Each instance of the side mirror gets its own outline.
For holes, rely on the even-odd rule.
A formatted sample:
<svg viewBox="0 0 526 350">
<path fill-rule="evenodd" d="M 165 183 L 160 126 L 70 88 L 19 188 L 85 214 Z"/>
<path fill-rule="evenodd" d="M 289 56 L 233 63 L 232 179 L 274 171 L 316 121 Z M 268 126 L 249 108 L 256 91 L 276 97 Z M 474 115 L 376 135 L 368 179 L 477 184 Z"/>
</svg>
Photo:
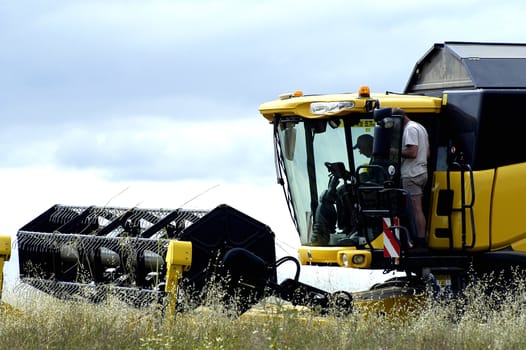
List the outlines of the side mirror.
<svg viewBox="0 0 526 350">
<path fill-rule="evenodd" d="M 379 108 L 380 107 L 380 103 L 379 100 L 375 99 L 377 100 L 367 100 L 365 104 L 366 111 L 369 112 L 373 111 L 374 110 Z"/>
<path fill-rule="evenodd" d="M 296 130 L 293 125 L 287 125 L 287 126 L 283 133 L 284 137 L 284 155 L 287 160 L 292 161 L 294 158 L 295 149 L 296 141 Z"/>
<path fill-rule="evenodd" d="M 385 119 L 386 118 L 391 118 L 392 116 L 392 109 L 390 108 L 383 108 L 379 109 L 375 109 L 373 113 L 374 120 L 377 122 L 379 122 Z"/>
</svg>

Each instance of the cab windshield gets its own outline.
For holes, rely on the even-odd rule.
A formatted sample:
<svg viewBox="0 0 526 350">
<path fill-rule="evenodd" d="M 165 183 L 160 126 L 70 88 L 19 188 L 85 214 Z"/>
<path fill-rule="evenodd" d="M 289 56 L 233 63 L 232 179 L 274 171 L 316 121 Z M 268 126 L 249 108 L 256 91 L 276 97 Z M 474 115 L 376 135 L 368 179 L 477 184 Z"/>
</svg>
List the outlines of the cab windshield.
<svg viewBox="0 0 526 350">
<path fill-rule="evenodd" d="M 316 210 L 320 211 L 320 204 L 328 196 L 327 191 L 331 186 L 331 182 L 340 188 L 348 181 L 352 181 L 357 167 L 368 164 L 372 153 L 373 141 L 374 123 L 373 119 L 363 119 L 353 125 L 337 120 L 312 120 L 300 118 L 282 120 L 276 130 L 276 139 L 279 144 L 279 152 L 289 203 L 302 244 L 311 244 L 315 238 L 315 232 L 320 224 L 317 219 Z M 331 230 L 331 237 L 348 236 L 350 228 L 340 223 Z M 330 171 L 330 166 L 337 166 L 346 171 L 341 180 L 335 180 Z M 338 242 L 323 242 L 323 245 L 338 245 Z"/>
</svg>

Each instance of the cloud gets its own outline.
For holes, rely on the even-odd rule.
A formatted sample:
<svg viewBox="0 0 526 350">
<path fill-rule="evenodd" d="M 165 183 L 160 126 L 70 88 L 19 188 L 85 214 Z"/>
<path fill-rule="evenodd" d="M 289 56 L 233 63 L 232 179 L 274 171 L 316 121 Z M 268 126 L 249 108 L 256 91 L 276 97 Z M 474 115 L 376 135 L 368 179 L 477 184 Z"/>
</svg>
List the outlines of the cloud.
<svg viewBox="0 0 526 350">
<path fill-rule="evenodd" d="M 59 165 L 76 169 L 107 169 L 106 176 L 112 180 L 151 180 L 166 181 L 209 178 L 207 179 L 228 179 L 234 182 L 251 181 L 261 182 L 260 174 L 272 173 L 272 147 L 271 128 L 255 115 L 254 120 L 215 122 L 182 122 L 175 120 L 152 118 L 138 118 L 123 126 L 115 125 L 105 131 L 99 129 L 91 130 L 78 129 L 62 139 L 62 147 L 58 147 L 54 157 Z M 267 132 L 258 132 L 267 126 Z M 268 137 L 261 138 L 262 133 Z"/>
<path fill-rule="evenodd" d="M 0 134 L 4 151 L 0 160 L 8 166 L 51 163 L 64 168 L 101 170 L 110 179 L 146 179 L 189 178 L 206 174 L 238 181 L 271 160 L 270 128 L 260 124 L 257 106 L 283 92 L 300 89 L 307 93 L 353 92 L 361 85 L 370 85 L 373 91 L 402 91 L 415 63 L 434 43 L 446 40 L 478 40 L 515 39 L 520 37 L 522 20 L 517 20 L 525 6 L 519 1 L 496 6 L 491 2 L 458 2 L 425 3 L 414 1 L 391 2 L 378 0 L 359 3 L 340 1 L 262 1 L 257 3 L 238 1 L 158 1 L 108 1 L 6 2 L 0 5 L 0 42 L 5 49 L 1 57 L 0 108 L 3 124 Z"/>
<path fill-rule="evenodd" d="M 57 168 L 96 171 L 110 181 L 127 180 L 222 179 L 234 182 L 259 182 L 273 176 L 271 129 L 258 114 L 258 105 L 284 92 L 300 89 L 307 93 L 353 92 L 361 85 L 370 85 L 373 91 L 402 91 L 415 63 L 434 43 L 446 40 L 488 40 L 520 38 L 522 21 L 517 19 L 525 6 L 519 1 L 496 6 L 491 2 L 461 2 L 424 3 L 417 1 L 392 2 L 379 0 L 359 3 L 343 1 L 262 1 L 257 3 L 238 1 L 158 1 L 106 1 L 6 2 L 0 5 L 0 42 L 5 49 L 0 58 L 0 66 L 4 67 L 0 81 L 0 113 L 3 123 L 0 134 L 3 149 L 0 160 L 4 166 L 17 167 L 51 164 Z"/>
<path fill-rule="evenodd" d="M 4 152 L 0 155 L 3 165 L 13 167 L 25 167 L 37 165 L 54 164 L 59 168 L 77 170 L 91 170 L 96 171 L 108 180 L 115 181 L 147 180 L 168 181 L 194 179 L 226 179 L 233 182 L 251 182 L 256 184 L 269 181 L 269 175 L 274 175 L 273 164 L 272 128 L 256 111 L 244 119 L 217 121 L 204 119 L 196 122 L 153 116 L 139 116 L 93 123 L 65 123 L 55 128 L 38 128 L 33 130 L 4 136 Z M 27 137 L 28 143 L 21 142 L 20 135 Z"/>
</svg>

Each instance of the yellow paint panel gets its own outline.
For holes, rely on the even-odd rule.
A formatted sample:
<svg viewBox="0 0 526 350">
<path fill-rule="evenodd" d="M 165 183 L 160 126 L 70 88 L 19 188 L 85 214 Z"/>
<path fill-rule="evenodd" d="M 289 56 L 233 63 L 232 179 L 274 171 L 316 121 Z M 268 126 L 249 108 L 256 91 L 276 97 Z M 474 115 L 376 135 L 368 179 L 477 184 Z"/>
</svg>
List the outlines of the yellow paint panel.
<svg viewBox="0 0 526 350">
<path fill-rule="evenodd" d="M 514 251 L 517 251 L 526 252 L 526 238 L 524 238 L 512 243 L 512 245 L 511 246 Z"/>
<path fill-rule="evenodd" d="M 11 254 L 11 237 L 9 236 L 0 235 L 0 256 L 4 256 L 8 261 Z"/>
<path fill-rule="evenodd" d="M 491 249 L 501 249 L 515 242 L 518 242 L 514 245 L 517 249 L 524 250 L 526 244 L 518 241 L 526 239 L 526 180 L 524 174 L 526 174 L 526 163 L 522 163 L 503 167 L 497 169 L 496 174 L 492 213 L 492 244 Z"/>
<path fill-rule="evenodd" d="M 466 245 L 470 246 L 473 242 L 472 228 L 475 227 L 475 244 L 472 250 L 488 250 L 490 243 L 490 216 L 491 198 L 494 170 L 485 170 L 483 171 L 475 171 L 473 175 L 475 188 L 475 199 L 473 208 L 471 214 L 471 209 L 465 209 L 466 226 L 464 231 L 462 225 L 462 211 L 454 211 L 452 214 L 452 227 L 453 249 L 462 249 L 462 233 L 465 232 L 466 236 Z M 446 237 L 442 237 L 440 232 L 448 229 L 448 220 L 447 216 L 437 216 L 438 197 L 439 191 L 447 189 L 447 177 L 446 172 L 435 172 L 433 177 L 431 199 L 432 206 L 428 218 L 428 238 L 430 247 L 436 249 L 450 249 L 450 240 Z M 454 208 L 461 208 L 461 178 L 459 172 L 451 172 L 450 179 L 450 187 L 454 191 L 453 202 Z M 472 200 L 471 181 L 468 173 L 465 173 L 464 180 L 465 196 L 465 203 L 469 204 Z M 470 219 L 473 212 L 473 221 Z"/>
<path fill-rule="evenodd" d="M 299 247 L 298 252 L 300 262 L 302 265 L 315 264 L 339 264 L 340 259 L 338 257 L 341 252 L 352 250 L 356 250 L 356 247 L 348 246 L 315 246 L 303 245 Z M 384 235 L 380 234 L 370 243 L 374 249 L 383 249 L 383 236 Z"/>
<path fill-rule="evenodd" d="M 298 250 L 299 255 L 299 259 L 302 265 L 313 264 L 311 263 L 326 264 L 338 264 L 338 254 L 340 250 L 345 250 L 356 249 L 353 247 L 340 247 L 318 246 L 300 246 Z"/>
</svg>

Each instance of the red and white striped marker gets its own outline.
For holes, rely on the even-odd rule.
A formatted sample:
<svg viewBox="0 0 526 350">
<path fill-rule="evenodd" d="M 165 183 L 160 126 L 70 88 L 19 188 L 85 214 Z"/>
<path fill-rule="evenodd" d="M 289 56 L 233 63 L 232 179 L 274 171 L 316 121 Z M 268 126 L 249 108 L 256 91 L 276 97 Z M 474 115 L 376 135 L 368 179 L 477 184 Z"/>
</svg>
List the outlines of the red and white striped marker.
<svg viewBox="0 0 526 350">
<path fill-rule="evenodd" d="M 383 220 L 384 245 L 384 257 L 396 258 L 400 258 L 400 242 L 399 229 L 395 229 L 393 230 L 389 228 L 392 226 L 399 226 L 399 221 L 398 217 L 393 218 L 393 225 L 391 225 L 391 219 L 387 217 L 384 217 Z"/>
</svg>

